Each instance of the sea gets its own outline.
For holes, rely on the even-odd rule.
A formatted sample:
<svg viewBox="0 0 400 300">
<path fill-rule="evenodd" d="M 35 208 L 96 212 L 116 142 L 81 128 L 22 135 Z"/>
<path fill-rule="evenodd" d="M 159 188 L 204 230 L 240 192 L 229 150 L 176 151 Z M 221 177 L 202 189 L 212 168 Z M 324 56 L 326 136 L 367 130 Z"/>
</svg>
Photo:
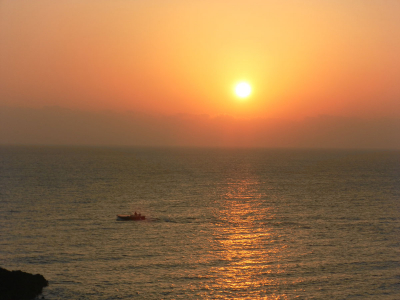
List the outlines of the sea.
<svg viewBox="0 0 400 300">
<path fill-rule="evenodd" d="M 42 275 L 50 282 L 39 298 L 50 299 L 333 299 L 400 299 L 400 151 L 366 150 L 183 148 L 148 148 L 0 146 L 0 266 L 9 270 L 17 270 Z M 118 221 L 116 215 L 135 213 L 145 214 L 145 221 Z"/>
</svg>

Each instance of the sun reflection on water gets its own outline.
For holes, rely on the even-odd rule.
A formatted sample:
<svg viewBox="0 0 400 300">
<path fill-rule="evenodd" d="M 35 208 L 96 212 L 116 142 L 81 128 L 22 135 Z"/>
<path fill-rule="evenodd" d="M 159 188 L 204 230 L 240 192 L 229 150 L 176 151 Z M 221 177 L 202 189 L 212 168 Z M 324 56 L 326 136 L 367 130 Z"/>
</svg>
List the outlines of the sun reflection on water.
<svg viewBox="0 0 400 300">
<path fill-rule="evenodd" d="M 211 272 L 214 279 L 213 285 L 209 287 L 216 298 L 243 298 L 287 299 L 286 295 L 279 293 L 279 283 L 275 280 L 276 276 L 284 271 L 280 265 L 281 253 L 286 246 L 276 240 L 277 234 L 269 224 L 274 218 L 273 207 L 269 206 L 265 196 L 260 190 L 260 183 L 254 178 L 245 179 L 241 178 L 237 180 L 230 179 L 223 186 L 218 210 L 216 216 L 218 220 L 214 234 L 214 251 L 218 251 L 219 261 Z"/>
</svg>

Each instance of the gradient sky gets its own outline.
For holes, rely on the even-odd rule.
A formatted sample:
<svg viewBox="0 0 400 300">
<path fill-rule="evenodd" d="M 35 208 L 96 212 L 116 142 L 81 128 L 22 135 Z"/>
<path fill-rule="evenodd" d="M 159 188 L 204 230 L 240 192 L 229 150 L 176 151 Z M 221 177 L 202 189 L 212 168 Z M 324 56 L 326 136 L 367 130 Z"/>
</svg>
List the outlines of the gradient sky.
<svg viewBox="0 0 400 300">
<path fill-rule="evenodd" d="M 324 115 L 352 118 L 376 119 L 381 118 L 400 118 L 400 0 L 302 0 L 232 0 L 228 1 L 190 0 L 116 0 L 37 0 L 33 1 L 13 0 L 0 0 L 0 106 L 37 109 L 54 106 L 93 113 L 107 110 L 124 114 L 129 111 L 143 114 L 164 115 L 188 114 L 215 117 L 222 115 L 250 120 L 269 119 L 299 120 Z M 234 84 L 244 79 L 252 85 L 253 93 L 248 99 L 240 100 L 233 94 Z"/>
</svg>

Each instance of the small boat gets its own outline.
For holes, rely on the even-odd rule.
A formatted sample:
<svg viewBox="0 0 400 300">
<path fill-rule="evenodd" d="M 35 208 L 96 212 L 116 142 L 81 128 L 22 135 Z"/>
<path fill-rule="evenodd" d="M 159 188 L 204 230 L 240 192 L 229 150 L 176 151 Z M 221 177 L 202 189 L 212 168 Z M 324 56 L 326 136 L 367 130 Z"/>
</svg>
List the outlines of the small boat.
<svg viewBox="0 0 400 300">
<path fill-rule="evenodd" d="M 145 220 L 145 216 L 144 216 L 140 214 L 136 214 L 132 215 L 117 215 L 117 219 L 120 220 L 126 220 L 124 221 L 132 220 L 134 221 Z"/>
</svg>

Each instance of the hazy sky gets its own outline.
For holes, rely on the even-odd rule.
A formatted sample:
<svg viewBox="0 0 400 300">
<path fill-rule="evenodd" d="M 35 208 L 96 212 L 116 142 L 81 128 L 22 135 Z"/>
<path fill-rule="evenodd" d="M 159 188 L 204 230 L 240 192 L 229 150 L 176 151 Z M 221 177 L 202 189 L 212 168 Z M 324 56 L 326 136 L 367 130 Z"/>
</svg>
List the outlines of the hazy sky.
<svg viewBox="0 0 400 300">
<path fill-rule="evenodd" d="M 383 119 L 400 119 L 400 1 L 396 0 L 246 0 L 214 1 L 202 0 L 106 0 L 0 0 L 0 107 L 28 109 L 34 112 L 55 106 L 76 111 L 84 111 L 91 122 L 90 116 L 107 110 L 126 116 L 126 112 L 133 112 L 130 126 L 140 126 L 137 115 L 158 116 L 160 128 L 164 128 L 166 116 L 184 114 L 192 116 L 191 122 L 201 122 L 201 115 L 206 115 L 209 120 L 222 116 L 235 118 L 235 125 L 222 125 L 237 132 L 244 117 L 251 125 L 244 134 L 250 135 L 257 131 L 270 129 L 265 121 L 261 127 L 259 120 L 285 120 L 287 124 L 325 115 L 356 120 L 363 119 L 365 124 Z M 235 84 L 243 79 L 252 86 L 253 91 L 249 98 L 239 99 L 233 92 Z M 382 135 L 392 135 L 400 128 L 390 125 L 381 128 Z M 3 121 L 3 132 L 16 132 L 9 123 Z M 17 124 L 23 113 L 14 115 L 13 124 Z M 304 143 L 293 136 L 294 146 Z M 0 136 L 0 144 L 11 141 Z M 195 130 L 211 125 L 204 120 L 204 124 Z M 221 123 L 213 123 L 221 132 Z M 243 141 L 243 145 L 254 145 L 248 142 Z M 188 142 L 192 135 L 187 131 Z"/>
</svg>

